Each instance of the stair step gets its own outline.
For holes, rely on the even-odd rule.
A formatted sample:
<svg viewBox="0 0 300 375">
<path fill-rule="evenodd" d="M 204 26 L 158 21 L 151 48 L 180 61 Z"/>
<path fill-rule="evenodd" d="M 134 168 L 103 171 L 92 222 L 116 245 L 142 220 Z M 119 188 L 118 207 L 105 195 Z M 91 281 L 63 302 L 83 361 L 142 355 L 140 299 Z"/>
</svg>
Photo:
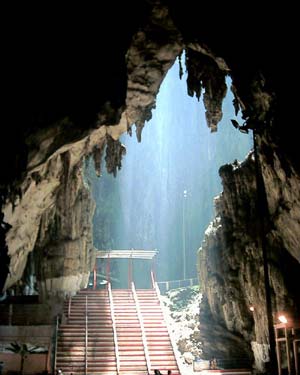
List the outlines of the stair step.
<svg viewBox="0 0 300 375">
<path fill-rule="evenodd" d="M 88 375 L 116 375 L 117 371 L 116 366 L 115 350 L 110 303 L 107 289 L 102 290 L 83 290 L 71 299 L 71 307 L 67 299 L 64 305 L 64 310 L 66 315 L 70 312 L 67 322 L 61 325 L 58 333 L 57 368 L 62 368 L 64 375 L 84 375 L 85 371 L 86 352 L 87 354 Z M 142 337 L 142 330 L 137 312 L 137 307 L 131 290 L 112 290 L 113 301 L 119 351 L 120 369 L 119 375 L 148 375 Z M 154 369 L 158 368 L 166 373 L 168 369 L 172 369 L 172 375 L 179 375 L 179 373 L 160 303 L 155 291 L 149 290 L 137 290 L 137 294 L 144 325 L 149 355 L 152 366 L 150 374 L 154 375 Z M 87 352 L 85 347 L 86 323 L 86 300 L 87 302 L 88 343 Z"/>
<path fill-rule="evenodd" d="M 101 357 L 97 356 L 98 357 L 92 356 L 88 356 L 88 363 L 90 367 L 90 364 L 106 363 L 115 362 L 116 359 L 115 356 L 105 356 Z M 81 358 L 77 356 L 66 356 L 64 357 L 58 357 L 57 360 L 58 363 L 62 363 L 66 362 L 69 363 L 71 362 L 72 364 L 75 363 L 85 362 L 85 356 L 84 356 Z"/>
<path fill-rule="evenodd" d="M 62 358 L 63 358 L 67 357 L 71 355 L 76 357 L 85 356 L 85 348 L 81 349 L 83 350 L 75 350 L 67 351 L 69 350 L 58 351 L 57 353 L 57 357 Z M 98 350 L 90 349 L 87 351 L 88 355 L 88 356 L 97 355 L 114 356 L 115 358 L 115 351 L 113 347 L 113 350 Z"/>
</svg>

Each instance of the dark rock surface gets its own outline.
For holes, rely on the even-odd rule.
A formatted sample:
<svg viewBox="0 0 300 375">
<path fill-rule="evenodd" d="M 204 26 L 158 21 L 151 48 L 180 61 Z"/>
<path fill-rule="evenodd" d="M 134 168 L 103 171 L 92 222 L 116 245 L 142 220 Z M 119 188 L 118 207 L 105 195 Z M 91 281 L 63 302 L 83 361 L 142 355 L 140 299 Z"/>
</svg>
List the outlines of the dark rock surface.
<svg viewBox="0 0 300 375">
<path fill-rule="evenodd" d="M 205 239 L 199 251 L 199 269 L 204 296 L 200 316 L 201 328 L 200 332 L 203 345 L 203 352 L 207 357 L 236 358 L 247 359 L 251 363 L 253 355 L 256 369 L 264 372 L 264 364 L 268 359 L 268 331 L 265 296 L 262 252 L 260 242 L 259 213 L 257 209 L 257 193 L 253 155 L 249 155 L 242 164 L 225 165 L 220 170 L 224 191 L 216 200 L 216 218 L 207 230 Z M 287 177 L 279 162 L 269 166 L 265 161 L 263 173 L 267 194 L 272 225 L 267 230 L 266 237 L 274 318 L 275 323 L 280 311 L 286 311 L 290 317 L 299 315 L 300 293 L 296 287 L 300 266 L 293 254 L 297 251 L 293 241 L 286 243 L 285 238 L 294 238 L 299 231 L 299 221 L 296 220 L 290 225 L 276 227 L 276 221 L 285 220 L 287 207 L 293 206 L 294 217 L 298 215 L 300 206 L 298 196 L 299 192 L 297 179 L 293 173 Z M 286 179 L 284 198 L 277 191 L 278 175 Z M 250 306 L 255 307 L 253 312 L 249 311 Z M 276 211 L 276 220 L 273 216 Z M 273 160 L 277 160 L 275 154 Z"/>
</svg>

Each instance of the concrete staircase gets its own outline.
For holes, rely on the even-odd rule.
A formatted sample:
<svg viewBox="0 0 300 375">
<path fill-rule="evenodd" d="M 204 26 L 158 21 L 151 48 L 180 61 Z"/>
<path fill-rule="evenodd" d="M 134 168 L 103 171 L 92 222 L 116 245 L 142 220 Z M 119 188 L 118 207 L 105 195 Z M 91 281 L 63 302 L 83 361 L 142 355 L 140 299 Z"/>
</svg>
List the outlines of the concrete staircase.
<svg viewBox="0 0 300 375">
<path fill-rule="evenodd" d="M 131 290 L 112 290 L 116 325 L 117 337 L 119 350 L 120 366 L 120 372 L 125 375 L 131 375 L 147 374 L 147 367 L 142 336 L 142 330 L 140 324 L 134 299 Z"/>
<path fill-rule="evenodd" d="M 133 289 L 111 290 L 110 285 L 107 290 L 85 290 L 81 291 L 69 301 L 65 302 L 65 314 L 68 318 L 66 323 L 60 325 L 58 331 L 56 358 L 56 369 L 61 369 L 66 374 L 124 375 L 154 375 L 154 369 L 158 369 L 165 375 L 169 369 L 173 375 L 178 375 L 179 371 L 161 309 L 159 299 L 155 290 L 135 290 L 133 284 Z"/>
<path fill-rule="evenodd" d="M 79 292 L 76 296 L 72 297 L 70 310 L 68 300 L 65 304 L 65 314 L 68 315 L 68 310 L 70 312 L 67 323 L 60 325 L 58 333 L 56 365 L 56 369 L 61 369 L 64 374 L 90 374 L 113 375 L 117 373 L 114 339 L 113 333 L 110 302 L 108 294 L 106 290 L 101 290 L 95 291 L 89 290 L 85 290 Z M 88 313 L 86 324 L 86 309 Z M 87 325 L 87 336 L 86 333 L 86 327 Z"/>
<path fill-rule="evenodd" d="M 137 290 L 137 295 L 143 322 L 149 354 L 152 372 L 155 369 L 159 369 L 163 374 L 167 374 L 167 370 L 171 370 L 173 374 L 179 374 L 179 371 L 166 324 L 164 320 L 163 313 L 155 290 Z"/>
</svg>

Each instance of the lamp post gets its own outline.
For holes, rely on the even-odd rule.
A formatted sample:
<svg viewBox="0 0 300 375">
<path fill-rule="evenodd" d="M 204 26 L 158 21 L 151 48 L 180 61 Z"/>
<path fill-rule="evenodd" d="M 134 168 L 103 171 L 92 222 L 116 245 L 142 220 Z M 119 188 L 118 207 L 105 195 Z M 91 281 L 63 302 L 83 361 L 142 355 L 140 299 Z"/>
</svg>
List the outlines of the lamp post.
<svg viewBox="0 0 300 375">
<path fill-rule="evenodd" d="M 186 278 L 186 248 L 185 223 L 185 203 L 187 196 L 187 190 L 184 190 L 183 193 L 183 206 L 182 225 L 182 232 L 183 250 L 183 280 L 187 279 Z"/>
</svg>

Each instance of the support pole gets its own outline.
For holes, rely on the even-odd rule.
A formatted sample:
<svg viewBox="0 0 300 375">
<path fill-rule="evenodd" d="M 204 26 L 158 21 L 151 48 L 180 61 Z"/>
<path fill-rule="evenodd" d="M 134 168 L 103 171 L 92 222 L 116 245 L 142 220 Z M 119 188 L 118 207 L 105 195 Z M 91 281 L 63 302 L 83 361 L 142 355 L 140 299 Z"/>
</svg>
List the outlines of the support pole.
<svg viewBox="0 0 300 375">
<path fill-rule="evenodd" d="M 187 195 L 187 190 L 184 190 L 183 195 L 183 206 L 182 225 L 182 232 L 183 250 L 183 280 L 185 280 L 186 276 L 186 247 L 185 228 L 185 202 Z"/>
<path fill-rule="evenodd" d="M 96 268 L 97 263 L 97 259 L 96 258 L 96 262 L 93 272 L 93 289 L 95 290 L 97 286 L 97 266 Z"/>
<path fill-rule="evenodd" d="M 88 296 L 86 296 L 85 313 L 85 375 L 87 375 L 88 363 Z"/>
<path fill-rule="evenodd" d="M 108 284 L 107 282 L 107 286 L 110 282 L 110 258 L 109 254 L 108 254 L 106 266 L 106 277 Z"/>
<path fill-rule="evenodd" d="M 154 281 L 155 279 L 155 273 L 154 271 L 155 267 L 155 263 L 154 258 L 152 258 L 150 266 L 150 274 L 153 275 Z M 150 288 L 153 288 L 152 278 L 150 281 Z"/>
<path fill-rule="evenodd" d="M 128 261 L 128 289 L 131 289 L 131 285 L 133 278 L 133 261 L 132 256 L 131 256 Z"/>
</svg>

